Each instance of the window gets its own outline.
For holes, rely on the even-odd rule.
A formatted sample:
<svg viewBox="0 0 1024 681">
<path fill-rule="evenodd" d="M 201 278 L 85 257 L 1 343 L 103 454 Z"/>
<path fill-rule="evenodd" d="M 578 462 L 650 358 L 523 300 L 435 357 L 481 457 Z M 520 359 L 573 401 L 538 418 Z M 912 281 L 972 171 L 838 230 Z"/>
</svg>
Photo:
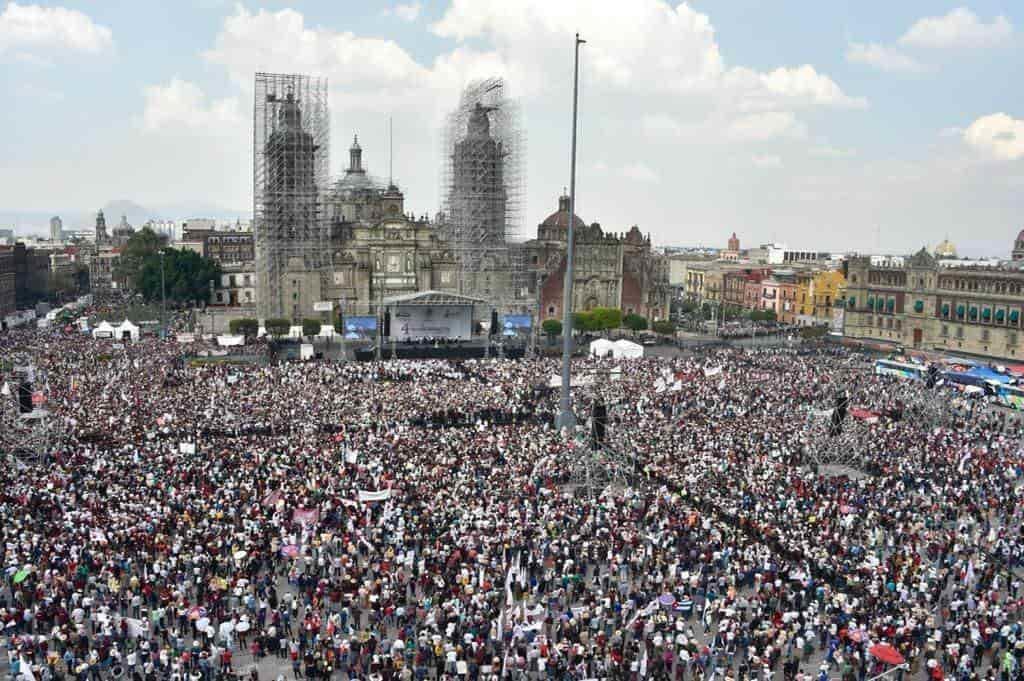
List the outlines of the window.
<svg viewBox="0 0 1024 681">
<path fill-rule="evenodd" d="M 902 325 L 901 320 L 897 319 L 895 322 L 895 328 L 897 331 L 901 331 L 901 329 Z"/>
<path fill-rule="evenodd" d="M 949 335 L 949 329 L 948 325 L 942 325 L 941 330 L 941 336 L 944 337 L 948 337 Z"/>
<path fill-rule="evenodd" d="M 1007 344 L 1013 346 L 1017 345 L 1017 333 L 1007 333 Z"/>
<path fill-rule="evenodd" d="M 550 315 L 554 315 L 555 311 L 555 307 L 553 306 L 549 306 L 548 310 L 548 314 Z"/>
<path fill-rule="evenodd" d="M 959 339 L 963 339 L 964 335 L 964 330 L 962 326 L 957 328 L 956 338 Z"/>
</svg>

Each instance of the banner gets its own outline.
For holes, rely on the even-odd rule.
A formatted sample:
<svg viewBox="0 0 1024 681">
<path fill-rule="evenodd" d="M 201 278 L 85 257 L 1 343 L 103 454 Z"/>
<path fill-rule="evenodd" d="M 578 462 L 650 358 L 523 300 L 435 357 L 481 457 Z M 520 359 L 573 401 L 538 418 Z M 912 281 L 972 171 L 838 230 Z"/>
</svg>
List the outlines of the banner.
<svg viewBox="0 0 1024 681">
<path fill-rule="evenodd" d="M 360 502 L 372 502 L 385 500 L 391 497 L 391 490 L 387 489 L 378 491 L 360 490 L 359 489 L 358 496 Z"/>
<path fill-rule="evenodd" d="M 718 375 L 722 373 L 722 366 L 711 368 L 704 367 L 704 377 L 712 377 Z"/>
<path fill-rule="evenodd" d="M 428 337 L 435 338 L 471 340 L 473 306 L 419 305 L 399 305 L 392 309 L 391 326 L 390 331 L 391 335 L 401 341 Z"/>
<path fill-rule="evenodd" d="M 292 521 L 306 527 L 315 524 L 319 518 L 319 509 L 312 509 L 298 508 L 293 511 Z"/>
<path fill-rule="evenodd" d="M 333 309 L 333 301 L 316 301 L 313 305 L 313 310 L 316 312 L 331 312 Z"/>
<path fill-rule="evenodd" d="M 221 335 L 217 337 L 217 344 L 222 347 L 235 346 L 243 346 L 245 343 L 245 339 L 244 335 Z"/>
<path fill-rule="evenodd" d="M 187 454 L 196 454 L 196 448 L 195 443 L 189 442 L 182 442 L 179 446 L 180 453 Z"/>
</svg>

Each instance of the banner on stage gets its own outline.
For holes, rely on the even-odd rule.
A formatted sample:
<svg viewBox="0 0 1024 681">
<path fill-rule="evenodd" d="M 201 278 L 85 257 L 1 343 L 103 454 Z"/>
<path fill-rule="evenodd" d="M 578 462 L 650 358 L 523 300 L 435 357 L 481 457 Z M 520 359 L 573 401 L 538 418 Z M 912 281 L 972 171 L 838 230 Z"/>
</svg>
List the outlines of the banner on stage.
<svg viewBox="0 0 1024 681">
<path fill-rule="evenodd" d="M 430 337 L 435 338 L 470 340 L 472 328 L 472 306 L 420 305 L 397 305 L 392 313 L 391 334 L 400 341 Z"/>
</svg>

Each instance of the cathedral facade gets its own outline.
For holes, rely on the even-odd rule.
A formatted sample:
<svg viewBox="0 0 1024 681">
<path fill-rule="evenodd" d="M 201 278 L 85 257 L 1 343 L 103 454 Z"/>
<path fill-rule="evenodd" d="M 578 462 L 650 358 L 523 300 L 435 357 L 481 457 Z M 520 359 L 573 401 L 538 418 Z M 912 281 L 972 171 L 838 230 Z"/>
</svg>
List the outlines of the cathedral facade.
<svg viewBox="0 0 1024 681">
<path fill-rule="evenodd" d="M 330 301 L 345 315 L 374 314 L 385 297 L 428 290 L 454 291 L 457 283 L 456 261 L 451 250 L 440 238 L 436 223 L 425 216 L 417 218 L 404 212 L 404 194 L 392 183 L 384 184 L 373 179 L 362 166 L 362 150 L 356 137 L 349 151 L 349 165 L 343 177 L 332 187 L 325 200 L 325 208 L 330 226 L 330 262 L 323 286 L 323 300 Z"/>
<path fill-rule="evenodd" d="M 669 266 L 666 258 L 652 249 L 650 236 L 644 236 L 636 225 L 624 233 L 605 232 L 597 222 L 587 226 L 578 216 L 573 215 L 574 237 L 574 273 L 572 311 L 588 311 L 600 306 L 620 309 L 623 314 L 637 314 L 654 321 L 668 318 L 670 305 Z M 540 319 L 562 319 L 564 307 L 564 283 L 569 220 L 569 197 L 563 195 L 559 199 L 558 210 L 537 226 L 537 238 L 524 244 L 539 303 Z"/>
</svg>

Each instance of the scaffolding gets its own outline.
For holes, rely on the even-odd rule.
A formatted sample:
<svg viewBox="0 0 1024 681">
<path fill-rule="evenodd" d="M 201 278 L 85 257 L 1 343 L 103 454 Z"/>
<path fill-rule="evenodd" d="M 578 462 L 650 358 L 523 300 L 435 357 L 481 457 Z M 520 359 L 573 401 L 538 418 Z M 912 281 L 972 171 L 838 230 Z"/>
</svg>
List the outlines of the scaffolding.
<svg viewBox="0 0 1024 681">
<path fill-rule="evenodd" d="M 487 299 L 504 312 L 533 312 L 525 269 L 525 252 L 521 242 L 521 209 L 525 194 L 523 166 L 526 140 L 521 125 L 518 105 L 508 97 L 503 78 L 473 81 L 463 90 L 458 107 L 447 116 L 442 136 L 441 234 L 451 246 L 457 265 L 457 291 L 462 294 Z"/>
<path fill-rule="evenodd" d="M 256 73 L 255 80 L 254 123 L 254 230 L 256 254 L 257 312 L 261 319 L 283 317 L 295 320 L 311 311 L 312 297 L 319 295 L 321 279 L 327 264 L 329 226 L 320 193 L 327 190 L 329 174 L 329 120 L 327 79 L 301 75 Z M 289 279 L 290 286 L 285 285 L 285 273 L 305 275 Z"/>
</svg>

